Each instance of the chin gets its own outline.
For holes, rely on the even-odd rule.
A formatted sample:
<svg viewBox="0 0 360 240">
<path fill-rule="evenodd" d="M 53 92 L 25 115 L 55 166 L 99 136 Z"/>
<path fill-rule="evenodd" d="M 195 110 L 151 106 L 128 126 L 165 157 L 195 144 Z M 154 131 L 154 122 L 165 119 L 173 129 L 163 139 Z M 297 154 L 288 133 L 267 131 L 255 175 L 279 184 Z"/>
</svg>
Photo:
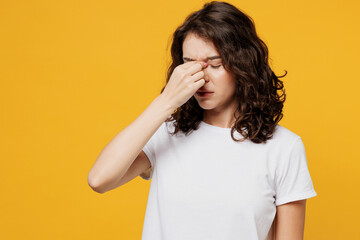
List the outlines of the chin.
<svg viewBox="0 0 360 240">
<path fill-rule="evenodd" d="M 203 109 L 206 110 L 210 110 L 216 107 L 212 104 L 206 101 L 198 101 L 199 106 Z"/>
</svg>

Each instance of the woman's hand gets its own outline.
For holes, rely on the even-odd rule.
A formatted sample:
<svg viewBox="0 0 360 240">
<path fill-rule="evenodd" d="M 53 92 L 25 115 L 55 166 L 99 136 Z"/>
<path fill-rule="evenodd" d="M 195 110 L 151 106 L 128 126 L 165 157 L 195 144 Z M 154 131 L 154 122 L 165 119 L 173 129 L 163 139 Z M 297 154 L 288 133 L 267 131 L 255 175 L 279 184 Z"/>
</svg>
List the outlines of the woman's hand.
<svg viewBox="0 0 360 240">
<path fill-rule="evenodd" d="M 203 79 L 204 75 L 203 69 L 207 67 L 208 63 L 197 61 L 192 61 L 180 65 L 175 68 L 163 92 L 162 93 L 169 102 L 172 107 L 176 109 L 182 105 L 195 94 L 197 90 L 205 84 L 205 80 Z"/>
</svg>

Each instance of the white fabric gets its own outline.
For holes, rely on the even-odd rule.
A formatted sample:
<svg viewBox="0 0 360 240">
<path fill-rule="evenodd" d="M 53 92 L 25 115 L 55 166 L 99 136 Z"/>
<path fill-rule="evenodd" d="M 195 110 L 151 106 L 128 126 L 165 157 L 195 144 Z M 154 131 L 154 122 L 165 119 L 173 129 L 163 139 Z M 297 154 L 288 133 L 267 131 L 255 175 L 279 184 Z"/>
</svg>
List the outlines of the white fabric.
<svg viewBox="0 0 360 240">
<path fill-rule="evenodd" d="M 252 240 L 264 240 L 272 239 L 273 222 L 276 212 L 276 206 L 293 201 L 310 198 L 317 195 L 314 189 L 308 168 L 305 150 L 301 137 L 278 124 L 273 138 L 262 144 L 257 144 L 247 140 L 243 142 L 235 142 L 231 137 L 229 128 L 221 128 L 201 121 L 199 129 L 194 131 L 187 136 L 181 132 L 173 136 L 169 134 L 175 127 L 170 123 L 164 122 L 143 148 L 151 163 L 152 167 L 150 178 L 141 177 L 147 180 L 152 179 L 149 192 L 142 235 L 142 240 L 237 240 L 241 239 Z M 236 132 L 235 137 L 239 138 L 240 134 Z"/>
</svg>

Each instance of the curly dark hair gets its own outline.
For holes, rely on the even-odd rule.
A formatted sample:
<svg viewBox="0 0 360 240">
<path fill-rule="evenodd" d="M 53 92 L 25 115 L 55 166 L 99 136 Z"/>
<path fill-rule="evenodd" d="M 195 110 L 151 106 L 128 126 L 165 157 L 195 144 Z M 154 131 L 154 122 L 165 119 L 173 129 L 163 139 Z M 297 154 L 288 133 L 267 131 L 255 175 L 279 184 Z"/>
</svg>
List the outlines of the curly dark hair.
<svg viewBox="0 0 360 240">
<path fill-rule="evenodd" d="M 175 68 L 179 65 L 184 63 L 182 57 L 183 54 L 182 45 L 185 38 L 189 33 L 193 33 L 205 40 L 208 40 L 212 42 L 222 58 L 224 69 L 235 76 L 236 86 L 235 94 L 239 104 L 237 110 L 241 114 L 238 116 L 234 115 L 235 119 L 235 123 L 231 129 L 231 137 L 236 142 L 248 139 L 255 143 L 262 143 L 272 138 L 276 126 L 283 116 L 282 111 L 286 96 L 284 86 L 282 81 L 278 79 L 285 76 L 287 72 L 282 76 L 276 76 L 269 66 L 268 61 L 268 49 L 266 45 L 257 35 L 253 19 L 234 6 L 226 2 L 214 1 L 203 4 L 203 8 L 190 14 L 185 20 L 183 24 L 176 29 L 173 35 L 171 50 L 172 62 L 167 70 L 166 83 L 167 84 Z M 188 101 L 174 111 L 165 121 L 167 122 L 174 121 L 175 130 L 171 135 L 175 134 L 180 130 L 187 135 L 194 130 L 197 130 L 202 119 L 204 110 L 200 106 L 193 95 Z M 242 139 L 237 139 L 233 136 L 236 129 L 243 137 Z M 161 93 L 165 90 L 166 85 L 162 88 Z M 281 94 L 278 94 L 278 90 L 281 90 Z"/>
</svg>

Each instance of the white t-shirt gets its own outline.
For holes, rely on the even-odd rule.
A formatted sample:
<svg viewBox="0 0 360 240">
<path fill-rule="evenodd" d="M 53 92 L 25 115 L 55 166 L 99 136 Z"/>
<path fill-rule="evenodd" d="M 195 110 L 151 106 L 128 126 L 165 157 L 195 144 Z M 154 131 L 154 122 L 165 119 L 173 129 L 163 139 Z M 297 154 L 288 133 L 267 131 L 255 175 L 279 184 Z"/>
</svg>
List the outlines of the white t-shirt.
<svg viewBox="0 0 360 240">
<path fill-rule="evenodd" d="M 181 132 L 173 136 L 168 133 L 174 129 L 172 122 L 168 123 L 164 122 L 143 148 L 151 163 L 152 169 L 149 178 L 141 177 L 147 180 L 152 179 L 149 192 L 142 235 L 142 240 L 237 240 L 241 239 L 252 240 L 265 240 L 272 239 L 274 227 L 273 222 L 276 212 L 276 206 L 293 201 L 310 198 L 316 195 L 308 169 L 307 160 L 303 143 L 301 137 L 281 126 L 277 125 L 273 138 L 262 144 L 257 144 L 247 140 L 243 142 L 235 142 L 231 137 L 230 128 L 221 128 L 201 121 L 199 129 L 194 131 L 187 136 Z M 237 139 L 242 138 L 239 132 L 235 131 Z"/>
</svg>

